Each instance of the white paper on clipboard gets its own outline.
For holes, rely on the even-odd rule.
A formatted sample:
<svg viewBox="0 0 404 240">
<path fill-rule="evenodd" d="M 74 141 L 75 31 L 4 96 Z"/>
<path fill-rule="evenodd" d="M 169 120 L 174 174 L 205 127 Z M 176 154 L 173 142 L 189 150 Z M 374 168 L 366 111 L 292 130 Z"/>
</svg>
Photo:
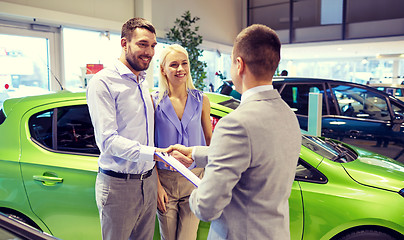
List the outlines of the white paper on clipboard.
<svg viewBox="0 0 404 240">
<path fill-rule="evenodd" d="M 180 162 L 172 156 L 164 152 L 155 152 L 156 155 L 173 168 L 181 174 L 197 187 L 198 187 L 201 180 L 199 177 L 198 177 L 191 171 L 187 168 Z"/>
</svg>

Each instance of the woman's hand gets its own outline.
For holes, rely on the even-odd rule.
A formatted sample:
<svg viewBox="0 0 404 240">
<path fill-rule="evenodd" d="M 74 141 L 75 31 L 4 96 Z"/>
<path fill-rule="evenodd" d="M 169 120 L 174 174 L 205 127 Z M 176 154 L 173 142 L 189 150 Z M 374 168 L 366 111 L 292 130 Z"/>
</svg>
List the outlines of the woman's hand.
<svg viewBox="0 0 404 240">
<path fill-rule="evenodd" d="M 158 180 L 158 185 L 157 192 L 158 190 L 157 201 L 157 206 L 160 212 L 165 213 L 167 211 L 166 206 L 166 205 L 168 202 L 168 196 L 166 192 L 161 184 L 159 178 Z"/>
</svg>

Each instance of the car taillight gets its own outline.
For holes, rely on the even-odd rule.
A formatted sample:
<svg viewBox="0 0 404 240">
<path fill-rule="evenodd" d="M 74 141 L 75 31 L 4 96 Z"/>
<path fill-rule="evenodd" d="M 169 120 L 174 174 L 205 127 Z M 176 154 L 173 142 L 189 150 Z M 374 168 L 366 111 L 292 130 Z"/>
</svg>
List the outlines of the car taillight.
<svg viewBox="0 0 404 240">
<path fill-rule="evenodd" d="M 212 132 L 213 132 L 216 125 L 220 119 L 220 118 L 214 116 L 210 116 L 212 127 Z"/>
</svg>

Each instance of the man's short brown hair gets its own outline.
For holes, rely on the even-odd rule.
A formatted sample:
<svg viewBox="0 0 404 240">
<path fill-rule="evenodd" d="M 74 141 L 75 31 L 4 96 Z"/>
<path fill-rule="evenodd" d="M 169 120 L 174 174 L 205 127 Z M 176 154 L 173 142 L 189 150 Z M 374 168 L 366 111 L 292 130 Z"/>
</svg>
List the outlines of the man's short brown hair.
<svg viewBox="0 0 404 240">
<path fill-rule="evenodd" d="M 148 30 L 154 34 L 156 34 L 155 28 L 154 27 L 150 22 L 143 18 L 131 18 L 133 19 L 129 19 L 126 23 L 123 24 L 121 34 L 121 38 L 125 38 L 124 37 L 129 41 L 131 41 L 133 31 L 137 28 L 143 28 Z"/>
<path fill-rule="evenodd" d="M 280 53 L 281 43 L 275 31 L 265 25 L 255 24 L 246 28 L 239 33 L 235 40 L 233 48 L 233 57 L 234 61 L 238 57 L 242 58 L 254 76 L 259 77 L 269 74 L 273 75 L 277 68 L 280 60 Z"/>
</svg>

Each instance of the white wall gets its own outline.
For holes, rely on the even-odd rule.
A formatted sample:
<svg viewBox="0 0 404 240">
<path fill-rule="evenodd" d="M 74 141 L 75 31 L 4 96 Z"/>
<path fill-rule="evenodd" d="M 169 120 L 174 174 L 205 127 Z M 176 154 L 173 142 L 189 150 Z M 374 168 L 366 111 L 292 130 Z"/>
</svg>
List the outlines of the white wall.
<svg viewBox="0 0 404 240">
<path fill-rule="evenodd" d="M 33 7 L 43 9 L 84 16 L 97 18 L 110 20 L 115 21 L 123 21 L 133 15 L 134 9 L 134 0 L 67 0 L 69 1 L 61 0 L 0 0 L 3 2 L 7 2 L 29 7 Z"/>
<path fill-rule="evenodd" d="M 246 24 L 246 0 L 169 0 L 68 0 L 0 0 L 0 19 L 8 19 L 42 24 L 61 25 L 73 27 L 78 27 L 119 33 L 122 25 L 126 20 L 136 15 L 150 19 L 157 31 L 157 36 L 164 39 L 166 32 L 173 26 L 175 19 L 180 17 L 185 11 L 190 10 L 192 16 L 197 16 L 201 19 L 197 23 L 200 27 L 199 34 L 203 36 L 204 41 L 203 45 L 205 48 L 218 49 L 225 52 L 229 52 L 233 43 L 233 40 L 238 33 Z"/>
<path fill-rule="evenodd" d="M 153 0 L 152 3 L 153 23 L 160 30 L 167 32 L 173 26 L 175 19 L 183 15 L 185 11 L 189 10 L 192 17 L 198 16 L 200 19 L 197 23 L 200 27 L 199 32 L 203 37 L 204 40 L 227 45 L 232 45 L 234 39 L 243 27 L 243 9 L 245 9 L 242 4 L 246 1 L 240 0 L 202 0 L 196 1 L 172 0 L 168 1 L 164 0 Z"/>
<path fill-rule="evenodd" d="M 73 27 L 86 27 L 90 29 L 119 32 L 123 22 L 132 17 L 134 12 L 134 4 L 133 0 L 71 0 L 67 1 L 61 0 L 0 0 L 0 18 L 10 19 L 14 20 L 32 22 L 39 24 L 63 25 Z"/>
</svg>

